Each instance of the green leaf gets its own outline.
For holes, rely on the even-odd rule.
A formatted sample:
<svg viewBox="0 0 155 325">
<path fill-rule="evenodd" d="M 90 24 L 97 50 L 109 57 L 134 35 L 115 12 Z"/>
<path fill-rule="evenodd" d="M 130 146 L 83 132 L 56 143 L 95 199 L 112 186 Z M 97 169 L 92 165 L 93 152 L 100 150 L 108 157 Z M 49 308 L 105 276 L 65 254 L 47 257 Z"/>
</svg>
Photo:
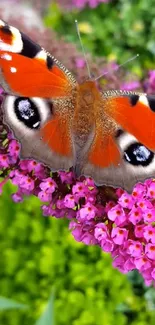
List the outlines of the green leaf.
<svg viewBox="0 0 155 325">
<path fill-rule="evenodd" d="M 46 308 L 44 312 L 39 319 L 35 324 L 36 325 L 54 325 L 54 294 L 53 291 L 50 297 L 49 301 Z"/>
<path fill-rule="evenodd" d="M 24 309 L 28 308 L 28 306 L 21 303 L 19 303 L 13 300 L 0 296 L 0 311 L 4 310 L 13 309 Z"/>
</svg>

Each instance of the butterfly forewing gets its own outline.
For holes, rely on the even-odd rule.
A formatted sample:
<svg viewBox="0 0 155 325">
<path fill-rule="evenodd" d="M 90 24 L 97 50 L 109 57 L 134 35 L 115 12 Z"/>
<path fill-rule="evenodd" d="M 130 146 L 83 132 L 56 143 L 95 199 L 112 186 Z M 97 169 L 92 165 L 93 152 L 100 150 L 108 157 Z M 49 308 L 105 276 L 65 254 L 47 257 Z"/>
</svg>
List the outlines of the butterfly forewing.
<svg viewBox="0 0 155 325">
<path fill-rule="evenodd" d="M 68 70 L 55 58 L 47 52 L 39 45 L 33 42 L 31 39 L 14 27 L 8 25 L 1 20 L 0 21 L 0 55 L 1 79 L 1 83 L 6 91 L 12 94 L 17 94 L 21 96 L 50 98 L 51 97 L 57 98 L 70 96 L 76 85 L 76 81 Z"/>
</svg>

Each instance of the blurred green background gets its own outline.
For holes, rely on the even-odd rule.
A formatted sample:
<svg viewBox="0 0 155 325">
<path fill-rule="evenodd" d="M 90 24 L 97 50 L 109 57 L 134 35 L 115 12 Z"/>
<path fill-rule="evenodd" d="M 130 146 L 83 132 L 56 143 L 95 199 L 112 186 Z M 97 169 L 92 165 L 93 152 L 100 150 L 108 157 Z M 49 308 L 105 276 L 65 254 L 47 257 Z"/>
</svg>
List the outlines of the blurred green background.
<svg viewBox="0 0 155 325">
<path fill-rule="evenodd" d="M 28 309 L 16 309 L 4 310 L 0 312 L 0 324 L 9 325 L 34 324 L 43 312 L 53 289 L 54 291 L 54 303 L 55 325 L 114 325 L 118 323 L 122 325 L 143 325 L 147 324 L 154 325 L 155 321 L 155 288 L 146 288 L 140 276 L 135 271 L 128 275 L 121 274 L 111 266 L 112 261 L 109 255 L 102 253 L 98 247 L 87 247 L 80 243 L 75 242 L 68 229 L 68 224 L 66 220 L 42 217 L 39 200 L 34 197 L 26 198 L 24 202 L 16 204 L 11 201 L 11 194 L 16 190 L 10 183 L 5 185 L 3 193 L 0 198 L 0 210 L 1 214 L 0 229 L 0 295 L 27 305 Z M 94 9 L 87 7 L 80 12 L 75 6 L 71 12 L 65 7 L 63 1 L 52 2 L 48 7 L 45 0 L 43 16 L 44 24 L 54 30 L 68 41 L 79 44 L 74 27 L 74 20 L 78 18 L 83 41 L 86 49 L 95 57 L 105 56 L 107 61 L 114 59 L 120 63 L 139 52 L 140 58 L 130 65 L 130 69 L 137 74 L 137 78 L 144 78 L 150 68 L 154 68 L 155 64 L 155 0 L 149 0 L 125 0 L 113 1 L 101 4 Z M 50 325 L 47 321 L 35 324 L 41 325 Z M 30 1 L 31 6 L 34 1 Z"/>
</svg>

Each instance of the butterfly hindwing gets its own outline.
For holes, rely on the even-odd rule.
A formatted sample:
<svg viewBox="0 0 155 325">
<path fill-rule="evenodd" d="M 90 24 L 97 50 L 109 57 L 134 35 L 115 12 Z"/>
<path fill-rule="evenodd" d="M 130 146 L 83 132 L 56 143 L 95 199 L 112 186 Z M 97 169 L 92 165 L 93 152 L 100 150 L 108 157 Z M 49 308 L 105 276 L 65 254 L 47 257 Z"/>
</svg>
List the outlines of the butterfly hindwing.
<svg viewBox="0 0 155 325">
<path fill-rule="evenodd" d="M 21 158 L 32 158 L 42 162 L 53 170 L 66 169 L 70 168 L 73 164 L 72 151 L 72 142 L 70 134 L 70 124 L 71 118 L 67 120 L 67 114 L 63 116 L 59 116 L 59 110 L 60 108 L 58 103 L 53 103 L 44 99 L 35 97 L 31 98 L 27 97 L 23 97 L 7 96 L 4 102 L 4 121 L 12 130 L 15 136 L 21 142 Z"/>
<path fill-rule="evenodd" d="M 155 104 L 155 96 L 147 96 L 144 94 L 137 94 L 122 92 L 108 92 L 103 99 L 102 116 L 99 120 L 99 124 L 96 120 L 96 132 L 91 146 L 83 164 L 81 166 L 81 173 L 85 175 L 92 176 L 98 186 L 104 184 L 124 188 L 130 191 L 135 183 L 139 181 L 142 181 L 155 175 L 155 158 L 154 154 L 155 150 L 155 118 L 153 108 Z M 136 110 L 135 114 L 132 110 Z"/>
</svg>

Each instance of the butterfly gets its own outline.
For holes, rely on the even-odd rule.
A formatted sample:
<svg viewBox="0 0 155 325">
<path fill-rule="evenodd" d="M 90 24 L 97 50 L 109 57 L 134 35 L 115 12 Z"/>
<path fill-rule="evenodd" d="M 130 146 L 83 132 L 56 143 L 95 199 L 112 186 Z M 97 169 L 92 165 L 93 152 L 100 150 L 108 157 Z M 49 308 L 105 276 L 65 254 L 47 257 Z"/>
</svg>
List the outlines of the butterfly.
<svg viewBox="0 0 155 325">
<path fill-rule="evenodd" d="M 0 20 L 0 83 L 7 94 L 3 103 L 4 122 L 12 131 L 21 144 L 21 157 L 35 159 L 50 167 L 52 171 L 67 170 L 72 166 L 77 176 L 83 175 L 92 177 L 97 185 L 106 185 L 123 188 L 130 192 L 135 183 L 153 177 L 155 172 L 155 99 L 153 95 L 148 96 L 142 93 L 134 93 L 127 91 L 115 91 L 99 92 L 96 83 L 91 77 L 80 85 L 68 70 L 54 57 L 47 52 L 39 45 L 35 43 L 27 36 L 16 28 L 11 26 Z"/>
</svg>

